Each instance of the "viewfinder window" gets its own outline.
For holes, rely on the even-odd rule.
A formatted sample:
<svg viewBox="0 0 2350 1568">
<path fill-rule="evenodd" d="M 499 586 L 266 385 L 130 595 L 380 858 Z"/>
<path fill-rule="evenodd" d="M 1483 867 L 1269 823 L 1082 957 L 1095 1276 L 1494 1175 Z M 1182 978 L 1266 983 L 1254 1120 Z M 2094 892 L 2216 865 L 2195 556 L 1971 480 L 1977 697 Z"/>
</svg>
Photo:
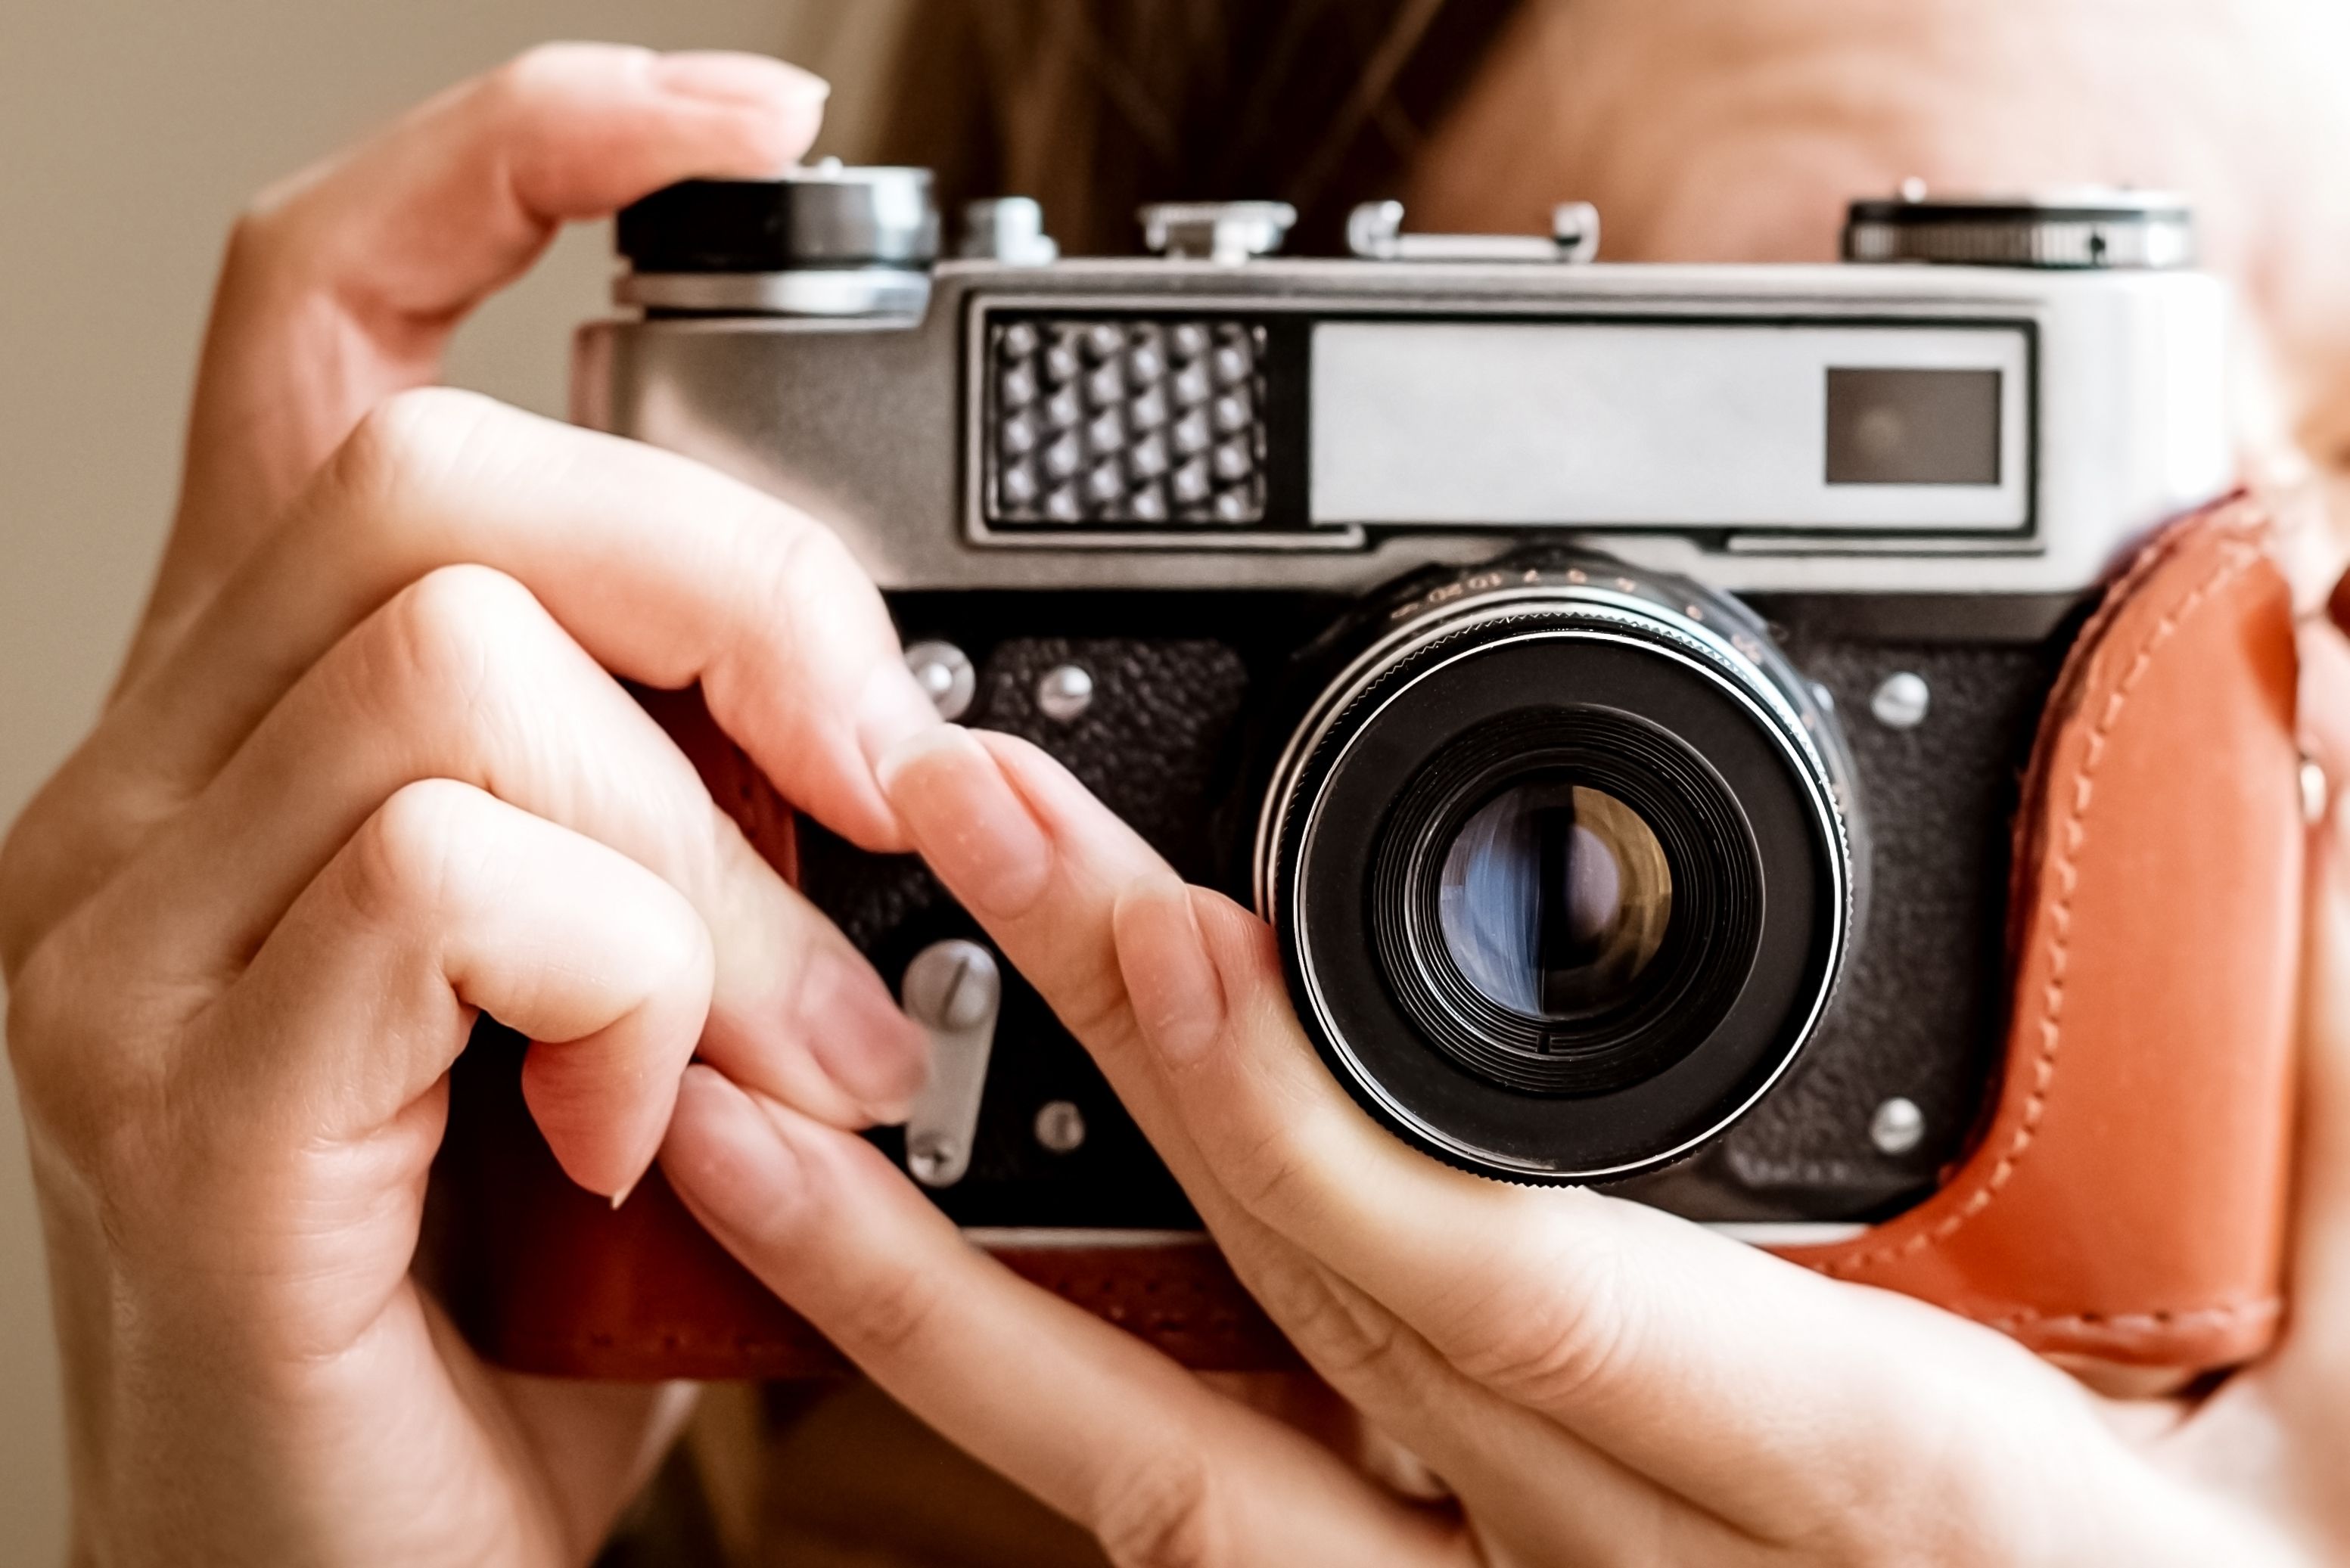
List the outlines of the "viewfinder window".
<svg viewBox="0 0 2350 1568">
<path fill-rule="evenodd" d="M 2001 373 L 1998 369 L 1831 368 L 1827 368 L 1825 482 L 1830 485 L 1998 485 L 2001 476 Z"/>
</svg>

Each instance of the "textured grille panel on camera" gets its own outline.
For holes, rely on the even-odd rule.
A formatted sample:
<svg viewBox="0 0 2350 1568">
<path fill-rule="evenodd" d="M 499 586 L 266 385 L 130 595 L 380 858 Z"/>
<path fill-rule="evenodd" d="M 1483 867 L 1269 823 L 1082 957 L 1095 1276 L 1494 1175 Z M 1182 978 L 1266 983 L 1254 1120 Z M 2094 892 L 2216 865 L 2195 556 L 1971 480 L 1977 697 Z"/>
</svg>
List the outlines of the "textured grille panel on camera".
<svg viewBox="0 0 2350 1568">
<path fill-rule="evenodd" d="M 990 524 L 1055 526 L 1249 525 L 1265 520 L 1264 328 L 1242 322 L 1191 319 L 1105 321 L 1037 317 L 995 320 L 988 337 L 985 441 L 986 512 Z"/>
</svg>

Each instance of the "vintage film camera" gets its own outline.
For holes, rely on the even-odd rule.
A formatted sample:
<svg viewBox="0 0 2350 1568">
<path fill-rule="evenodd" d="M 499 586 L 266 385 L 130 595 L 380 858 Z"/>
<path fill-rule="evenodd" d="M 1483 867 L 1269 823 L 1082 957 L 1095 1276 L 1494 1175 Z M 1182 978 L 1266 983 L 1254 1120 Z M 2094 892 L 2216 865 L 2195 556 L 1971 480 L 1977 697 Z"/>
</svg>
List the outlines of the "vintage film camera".
<svg viewBox="0 0 2350 1568">
<path fill-rule="evenodd" d="M 982 203 L 962 260 L 931 267 L 939 232 L 921 171 L 827 168 L 792 182 L 677 186 L 623 217 L 619 295 L 643 317 L 590 326 L 580 339 L 578 417 L 706 460 L 798 501 L 837 527 L 889 596 L 919 670 L 951 717 L 1023 733 L 1059 756 L 1191 876 L 1252 901 L 1279 927 L 1300 1013 L 1338 1080 L 1399 1137 L 1468 1168 L 1521 1180 L 1617 1180 L 1704 1152 L 1642 1191 L 1708 1220 L 1853 1225 L 1921 1197 L 1975 1127 L 1998 1039 L 2009 822 L 2036 722 L 2087 589 L 2132 535 L 2227 485 L 2220 286 L 2187 270 L 2188 215 L 2177 202 L 2111 193 L 2040 207 L 1892 200 L 1855 203 L 1842 266 L 1593 266 L 1596 214 L 1562 207 L 1555 238 L 1409 234 L 1392 202 L 1356 214 L 1350 261 L 1279 259 L 1287 212 L 1270 202 L 1158 207 L 1143 214 L 1158 260 L 1055 260 L 1029 202 Z M 941 1033 L 938 1078 L 903 1136 L 915 1174 L 966 1224 L 1164 1230 L 1193 1221 L 1084 1056 L 920 868 L 806 834 L 804 883 Z"/>
<path fill-rule="evenodd" d="M 2296 748 L 2291 612 L 2252 504 L 2232 503 L 2224 287 L 2190 268 L 2190 218 L 2176 199 L 2102 190 L 2031 201 L 1856 201 L 1838 265 L 1596 265 L 1597 214 L 1561 206 L 1549 237 L 1415 234 L 1391 202 L 1356 213 L 1347 259 L 1282 258 L 1287 208 L 1247 202 L 1147 209 L 1149 259 L 1059 259 L 1031 202 L 976 202 L 945 261 L 926 171 L 823 165 L 775 182 L 681 184 L 621 215 L 619 315 L 579 332 L 574 417 L 697 458 L 798 504 L 833 526 L 884 591 L 917 673 L 948 717 L 1024 734 L 1055 754 L 1191 877 L 1253 902 L 1276 928 L 1299 1015 L 1331 1072 L 1369 1115 L 1427 1155 L 1507 1181 L 1599 1183 L 1845 1275 L 1924 1294 L 2052 1351 L 2199 1367 L 2253 1354 L 2275 1324 L 2303 823 L 2295 791 L 2324 799 Z M 935 1075 L 906 1127 L 874 1135 L 979 1243 L 1196 1365 L 1260 1365 L 1281 1347 L 1200 1238 L 1197 1217 L 1076 1044 L 918 862 L 864 855 L 789 814 L 686 694 L 646 694 L 752 836 L 858 943 L 935 1036 Z M 506 1057 L 480 1051 L 457 1099 L 452 1159 L 483 1158 L 452 1300 L 492 1355 L 538 1370 L 637 1376 L 793 1373 L 823 1348 L 697 1231 L 656 1178 L 619 1215 L 567 1185 L 527 1128 Z"/>
</svg>

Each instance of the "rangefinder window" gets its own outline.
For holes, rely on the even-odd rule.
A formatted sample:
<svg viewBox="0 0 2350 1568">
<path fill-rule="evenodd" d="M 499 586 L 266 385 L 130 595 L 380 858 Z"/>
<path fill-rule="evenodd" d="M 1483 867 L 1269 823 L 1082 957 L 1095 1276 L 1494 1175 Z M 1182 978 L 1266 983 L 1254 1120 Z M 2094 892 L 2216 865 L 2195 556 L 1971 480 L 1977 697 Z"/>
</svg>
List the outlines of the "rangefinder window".
<svg viewBox="0 0 2350 1568">
<path fill-rule="evenodd" d="M 1826 370 L 1826 483 L 1831 485 L 1996 485 L 2000 483 L 2002 373 L 1996 369 L 1830 368 Z"/>
</svg>

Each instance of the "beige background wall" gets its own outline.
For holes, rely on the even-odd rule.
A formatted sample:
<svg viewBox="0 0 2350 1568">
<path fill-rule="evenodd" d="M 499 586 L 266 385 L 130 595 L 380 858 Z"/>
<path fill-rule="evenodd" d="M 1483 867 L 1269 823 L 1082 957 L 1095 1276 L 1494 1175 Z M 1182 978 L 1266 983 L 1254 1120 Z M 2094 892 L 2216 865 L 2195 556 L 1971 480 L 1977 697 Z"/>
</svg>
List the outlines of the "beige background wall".
<svg viewBox="0 0 2350 1568">
<path fill-rule="evenodd" d="M 663 47 L 731 47 L 775 51 L 827 73 L 841 85 L 827 143 L 853 156 L 873 99 L 854 90 L 897 26 L 898 0 L 0 0 L 0 820 L 10 819 L 90 721 L 129 631 L 170 506 L 192 362 L 216 254 L 226 224 L 244 196 L 443 85 L 546 37 L 607 37 Z M 63 1557 L 67 1508 L 57 1389 L 40 1250 L 12 1085 L 0 1080 L 0 1562 L 38 1565 Z M 608 267 L 604 234 L 568 235 L 531 278 L 489 308 L 460 338 L 451 379 L 545 411 L 560 412 L 567 327 L 599 305 Z"/>
</svg>

